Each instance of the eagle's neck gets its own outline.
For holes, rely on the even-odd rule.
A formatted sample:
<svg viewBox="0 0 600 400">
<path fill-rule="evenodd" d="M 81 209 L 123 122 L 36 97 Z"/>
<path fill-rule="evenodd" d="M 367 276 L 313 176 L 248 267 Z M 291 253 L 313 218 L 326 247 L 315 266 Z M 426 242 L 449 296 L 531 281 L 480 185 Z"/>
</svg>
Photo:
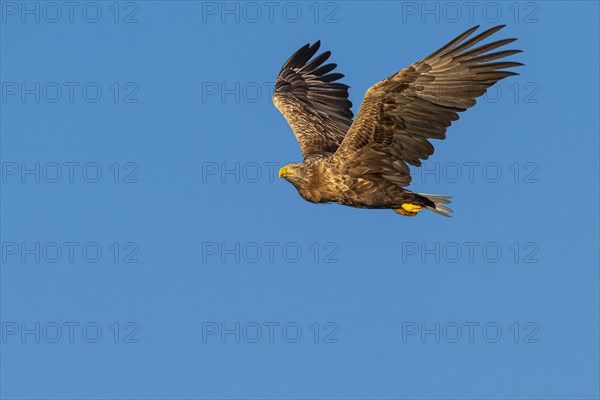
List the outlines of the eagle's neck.
<svg viewBox="0 0 600 400">
<path fill-rule="evenodd" d="M 310 202 L 317 203 L 325 203 L 335 201 L 336 192 L 331 190 L 326 177 L 327 175 L 327 160 L 312 160 L 310 161 L 306 161 L 303 165 L 303 178 L 296 187 L 301 197 Z"/>
</svg>

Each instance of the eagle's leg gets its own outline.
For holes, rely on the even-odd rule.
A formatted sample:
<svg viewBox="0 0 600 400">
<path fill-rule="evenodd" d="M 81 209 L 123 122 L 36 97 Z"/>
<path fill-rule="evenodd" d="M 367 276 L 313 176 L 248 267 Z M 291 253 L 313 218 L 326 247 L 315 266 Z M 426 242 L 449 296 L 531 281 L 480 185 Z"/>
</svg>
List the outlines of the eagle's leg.
<svg viewBox="0 0 600 400">
<path fill-rule="evenodd" d="M 413 216 L 417 215 L 418 212 L 422 211 L 423 207 L 420 205 L 409 203 L 405 203 L 398 209 L 394 209 L 395 212 L 402 215 L 409 216 Z"/>
</svg>

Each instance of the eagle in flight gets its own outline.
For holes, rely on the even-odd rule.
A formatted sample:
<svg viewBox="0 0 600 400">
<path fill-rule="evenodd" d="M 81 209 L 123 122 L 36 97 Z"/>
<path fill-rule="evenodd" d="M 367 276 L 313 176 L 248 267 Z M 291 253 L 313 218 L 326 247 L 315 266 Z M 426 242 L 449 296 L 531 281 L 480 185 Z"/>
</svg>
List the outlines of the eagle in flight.
<svg viewBox="0 0 600 400">
<path fill-rule="evenodd" d="M 516 40 L 511 38 L 473 47 L 505 26 L 501 24 L 472 37 L 478 26 L 469 29 L 432 54 L 376 84 L 368 88 L 355 120 L 348 97 L 348 86 L 337 81 L 345 75 L 333 71 L 337 65 L 332 63 L 323 65 L 332 53 L 327 51 L 315 57 L 321 43 L 307 44 L 294 53 L 283 66 L 276 80 L 273 103 L 290 125 L 302 151 L 304 163 L 289 163 L 279 170 L 279 177 L 284 178 L 293 184 L 303 199 L 315 203 L 332 202 L 358 208 L 391 209 L 401 215 L 414 216 L 424 208 L 447 217 L 453 211 L 446 206 L 450 197 L 412 192 L 405 188 L 412 182 L 408 165 L 418 166 L 435 151 L 429 139 L 444 139 L 446 130 L 451 123 L 459 119 L 458 113 L 476 105 L 476 98 L 482 96 L 491 85 L 506 77 L 519 74 L 505 69 L 523 65 L 517 62 L 501 60 L 521 51 L 517 50 L 492 51 Z"/>
</svg>

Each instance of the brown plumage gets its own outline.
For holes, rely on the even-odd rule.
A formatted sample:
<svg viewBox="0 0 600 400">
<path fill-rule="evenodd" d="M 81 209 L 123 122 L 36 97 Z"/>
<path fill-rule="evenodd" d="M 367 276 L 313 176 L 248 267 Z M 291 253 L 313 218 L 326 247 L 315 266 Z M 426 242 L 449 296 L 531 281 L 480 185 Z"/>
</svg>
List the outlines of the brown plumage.
<svg viewBox="0 0 600 400">
<path fill-rule="evenodd" d="M 432 54 L 369 88 L 354 122 L 348 95 L 348 86 L 337 82 L 344 75 L 332 72 L 337 64 L 322 64 L 330 57 L 330 51 L 313 58 L 320 46 L 320 42 L 300 48 L 284 65 L 277 78 L 273 101 L 290 125 L 303 153 L 304 163 L 289 164 L 280 169 L 280 175 L 292 183 L 305 200 L 317 203 L 332 202 L 359 208 L 390 208 L 404 215 L 415 215 L 423 207 L 445 216 L 449 215 L 448 197 L 409 192 L 405 187 L 412 181 L 407 164 L 418 166 L 435 151 L 429 139 L 444 139 L 447 127 L 460 116 L 457 114 L 476 104 L 476 98 L 484 94 L 489 87 L 503 78 L 518 74 L 504 69 L 523 65 L 517 62 L 497 61 L 521 51 L 515 50 L 492 51 L 517 39 L 506 39 L 475 47 L 480 42 L 505 26 L 501 25 L 487 30 L 475 36 L 471 36 L 479 26 L 471 28 Z"/>
</svg>

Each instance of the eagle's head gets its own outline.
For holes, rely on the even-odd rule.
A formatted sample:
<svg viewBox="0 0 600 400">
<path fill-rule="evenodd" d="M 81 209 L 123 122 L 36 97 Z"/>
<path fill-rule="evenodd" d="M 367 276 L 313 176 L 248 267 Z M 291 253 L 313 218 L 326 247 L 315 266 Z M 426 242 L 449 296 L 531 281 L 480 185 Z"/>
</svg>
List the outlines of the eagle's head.
<svg viewBox="0 0 600 400">
<path fill-rule="evenodd" d="M 303 190 L 313 190 L 319 186 L 319 179 L 320 175 L 318 163 L 313 161 L 309 161 L 302 163 L 291 163 L 284 166 L 279 170 L 279 178 L 284 178 L 288 181 L 303 195 Z"/>
<path fill-rule="evenodd" d="M 284 178 L 291 183 L 297 189 L 299 193 L 305 200 L 316 203 L 333 201 L 336 191 L 331 191 L 329 185 L 323 181 L 324 173 L 324 164 L 319 160 L 310 160 L 303 163 L 291 163 L 284 166 L 279 170 L 279 177 Z"/>
<path fill-rule="evenodd" d="M 299 187 L 306 178 L 305 165 L 300 163 L 291 163 L 284 166 L 280 169 L 278 174 L 279 178 L 283 178 L 287 180 L 295 186 Z"/>
</svg>

